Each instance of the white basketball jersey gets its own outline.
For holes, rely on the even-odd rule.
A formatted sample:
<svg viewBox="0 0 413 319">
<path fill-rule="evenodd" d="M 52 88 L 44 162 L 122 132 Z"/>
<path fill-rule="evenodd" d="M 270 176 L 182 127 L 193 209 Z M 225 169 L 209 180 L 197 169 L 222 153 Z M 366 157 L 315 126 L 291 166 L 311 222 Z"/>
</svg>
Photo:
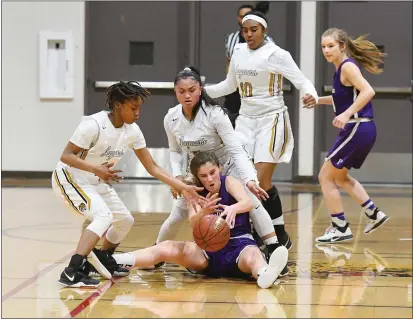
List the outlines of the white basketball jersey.
<svg viewBox="0 0 413 319">
<path fill-rule="evenodd" d="M 270 72 L 268 60 L 273 53 L 281 49 L 272 42 L 267 42 L 263 46 L 256 50 L 249 50 L 247 43 L 243 43 L 239 44 L 235 47 L 231 62 L 233 63 L 235 69 L 237 85 L 241 96 L 241 101 L 240 114 L 253 117 L 269 113 L 281 112 L 286 109 L 283 98 L 282 83 L 282 74 Z"/>
<path fill-rule="evenodd" d="M 228 117 L 220 107 L 210 107 L 203 105 L 203 109 L 199 109 L 197 114 L 194 120 L 188 121 L 183 114 L 182 105 L 180 104 L 169 110 L 164 119 L 164 125 L 168 138 L 169 147 L 171 151 L 182 153 L 183 156 L 187 156 L 188 162 L 199 152 L 204 152 L 211 151 L 215 153 L 219 161 L 222 166 L 232 158 L 238 171 L 239 176 L 245 183 L 251 180 L 257 180 L 256 171 L 247 153 L 243 148 L 235 133 L 231 123 Z M 180 175 L 179 169 L 173 175 Z M 173 168 L 175 163 L 171 163 Z"/>
<path fill-rule="evenodd" d="M 125 124 L 119 128 L 115 128 L 110 120 L 106 111 L 102 111 L 89 116 L 84 116 L 82 121 L 69 141 L 85 150 L 76 155 L 84 160 L 96 165 L 101 165 L 107 163 L 114 163 L 114 166 L 124 156 L 127 149 L 138 149 L 146 147 L 146 143 L 142 132 L 136 123 L 129 124 Z M 96 184 L 100 179 L 94 174 L 70 166 L 60 161 L 57 166 L 57 169 L 62 168 L 67 169 L 72 176 L 80 182 Z"/>
</svg>

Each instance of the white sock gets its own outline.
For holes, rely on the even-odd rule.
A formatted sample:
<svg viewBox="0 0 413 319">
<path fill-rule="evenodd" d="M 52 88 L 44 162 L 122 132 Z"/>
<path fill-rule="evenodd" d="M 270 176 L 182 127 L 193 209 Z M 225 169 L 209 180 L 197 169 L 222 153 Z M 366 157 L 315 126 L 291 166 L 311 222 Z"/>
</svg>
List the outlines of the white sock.
<svg viewBox="0 0 413 319">
<path fill-rule="evenodd" d="M 342 220 L 336 217 L 332 217 L 332 220 L 337 226 L 341 227 L 343 227 L 347 224 L 346 220 Z"/>
<path fill-rule="evenodd" d="M 127 265 L 133 267 L 135 264 L 135 258 L 133 253 L 123 253 L 119 254 L 114 254 L 112 255 L 115 260 L 116 260 L 117 264 L 122 265 Z"/>
<path fill-rule="evenodd" d="M 266 239 L 262 241 L 266 244 L 265 245 L 275 244 L 278 243 L 278 238 L 276 236 L 272 236 L 274 237 L 271 237 L 267 239 Z"/>
<path fill-rule="evenodd" d="M 274 219 L 272 219 L 272 224 L 275 225 L 284 225 L 284 219 L 282 214 L 281 216 Z"/>
</svg>

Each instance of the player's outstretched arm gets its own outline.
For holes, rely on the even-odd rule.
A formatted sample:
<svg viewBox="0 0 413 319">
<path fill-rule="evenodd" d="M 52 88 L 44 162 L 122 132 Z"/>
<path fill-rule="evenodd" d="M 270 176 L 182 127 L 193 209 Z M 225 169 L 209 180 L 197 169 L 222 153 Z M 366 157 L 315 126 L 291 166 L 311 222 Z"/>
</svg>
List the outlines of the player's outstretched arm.
<svg viewBox="0 0 413 319">
<path fill-rule="evenodd" d="M 212 98 L 217 98 L 219 97 L 228 95 L 236 91 L 237 87 L 236 76 L 233 63 L 233 59 L 231 59 L 229 63 L 228 72 L 225 80 L 217 84 L 204 86 L 204 89 L 208 95 Z"/>
<path fill-rule="evenodd" d="M 196 192 L 204 190 L 202 188 L 191 185 L 188 185 L 176 178 L 171 175 L 165 170 L 158 165 L 153 159 L 151 155 L 146 147 L 134 150 L 136 155 L 149 174 L 154 177 L 168 185 L 180 191 L 188 202 L 191 203 L 201 198 L 201 196 Z"/>
</svg>

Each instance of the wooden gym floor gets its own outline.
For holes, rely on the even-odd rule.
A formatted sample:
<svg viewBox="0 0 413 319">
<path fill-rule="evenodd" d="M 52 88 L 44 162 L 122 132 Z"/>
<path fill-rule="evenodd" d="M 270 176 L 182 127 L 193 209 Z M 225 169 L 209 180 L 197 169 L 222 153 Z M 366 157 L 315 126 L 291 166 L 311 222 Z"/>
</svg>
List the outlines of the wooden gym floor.
<svg viewBox="0 0 413 319">
<path fill-rule="evenodd" d="M 102 282 L 98 289 L 76 289 L 62 288 L 57 281 L 73 252 L 85 224 L 82 218 L 73 214 L 56 199 L 47 181 L 3 180 L 2 197 L 2 317 L 29 317 L 34 318 L 61 317 L 94 318 L 205 317 L 230 318 L 261 317 L 274 318 L 343 317 L 412 318 L 412 188 L 368 188 L 371 199 L 392 218 L 383 228 L 368 236 L 363 234 L 365 219 L 360 213 L 360 209 L 347 194 L 343 196 L 346 214 L 355 237 L 353 242 L 328 246 L 316 246 L 313 239 L 322 234 L 330 221 L 318 186 L 283 184 L 279 186 L 285 213 L 286 226 L 294 243 L 289 255 L 290 275 L 271 289 L 260 290 L 254 281 L 211 279 L 193 275 L 177 265 L 169 264 L 156 271 L 133 270 L 129 277 Z M 120 196 L 133 213 L 135 225 L 118 250 L 129 251 L 154 244 L 161 223 L 167 216 L 172 202 L 168 188 L 161 184 L 125 181 L 116 187 Z M 178 239 L 191 239 L 188 227 L 180 231 Z"/>
</svg>

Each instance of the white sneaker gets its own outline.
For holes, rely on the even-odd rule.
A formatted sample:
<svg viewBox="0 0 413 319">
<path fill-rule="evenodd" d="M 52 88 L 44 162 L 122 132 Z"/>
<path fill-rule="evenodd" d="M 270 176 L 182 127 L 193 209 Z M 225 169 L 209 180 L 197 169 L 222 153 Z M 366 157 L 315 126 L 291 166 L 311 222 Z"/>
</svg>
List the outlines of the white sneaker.
<svg viewBox="0 0 413 319">
<path fill-rule="evenodd" d="M 267 269 L 261 274 L 258 276 L 257 283 L 260 288 L 268 288 L 272 286 L 286 265 L 288 260 L 288 250 L 285 246 L 280 246 L 274 250 L 274 251 L 271 255 Z"/>
<path fill-rule="evenodd" d="M 111 274 L 101 262 L 96 255 L 93 250 L 92 250 L 88 256 L 88 260 L 94 267 L 99 273 L 103 278 L 111 280 L 112 276 Z"/>
<path fill-rule="evenodd" d="M 371 217 L 365 212 L 366 215 L 368 219 L 368 222 L 364 230 L 364 234 L 369 234 L 373 232 L 378 228 L 384 224 L 389 220 L 389 219 L 390 218 L 377 208 L 374 209 L 374 213 Z"/>
<path fill-rule="evenodd" d="M 317 238 L 315 240 L 320 243 L 334 243 L 352 240 L 353 236 L 348 222 L 345 226 L 341 227 L 340 227 L 332 221 L 332 226 L 328 227 L 324 235 Z"/>
</svg>

